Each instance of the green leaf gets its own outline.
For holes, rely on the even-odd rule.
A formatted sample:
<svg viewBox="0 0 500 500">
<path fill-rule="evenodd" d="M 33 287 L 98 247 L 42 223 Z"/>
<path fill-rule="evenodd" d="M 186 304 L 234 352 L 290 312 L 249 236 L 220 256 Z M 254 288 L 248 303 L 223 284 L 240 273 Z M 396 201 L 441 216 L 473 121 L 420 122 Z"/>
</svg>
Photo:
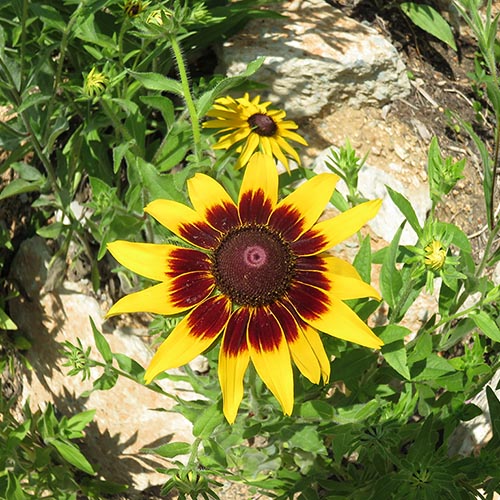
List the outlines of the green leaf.
<svg viewBox="0 0 500 500">
<path fill-rule="evenodd" d="M 399 242 L 404 225 L 404 221 L 396 233 L 387 251 L 384 256 L 383 263 L 380 275 L 380 289 L 383 297 L 390 307 L 393 309 L 398 302 L 399 293 L 403 285 L 400 272 L 395 266 L 398 253 Z"/>
<path fill-rule="evenodd" d="M 476 325 L 485 335 L 491 339 L 496 342 L 500 342 L 500 329 L 496 323 L 486 312 L 481 310 L 482 311 L 475 311 L 470 314 L 470 318 Z"/>
<path fill-rule="evenodd" d="M 89 316 L 90 321 L 93 332 L 95 344 L 99 352 L 102 356 L 104 360 L 107 364 L 111 364 L 113 359 L 113 354 L 109 345 L 109 344 L 103 334 L 99 332 L 92 318 Z"/>
<path fill-rule="evenodd" d="M 15 473 L 9 470 L 7 473 L 7 483 L 6 494 L 5 498 L 11 500 L 26 500 L 28 497 L 24 493 L 19 480 Z"/>
<path fill-rule="evenodd" d="M 92 466 L 85 457 L 76 446 L 70 443 L 65 442 L 58 439 L 53 440 L 49 441 L 49 444 L 57 450 L 58 452 L 66 461 L 80 470 L 88 474 L 92 475 L 96 474 Z"/>
<path fill-rule="evenodd" d="M 239 85 L 252 75 L 261 67 L 265 60 L 265 57 L 260 57 L 249 63 L 245 71 L 238 75 L 226 78 L 221 81 L 212 89 L 200 96 L 197 103 L 197 108 L 198 116 L 201 117 L 205 116 L 208 111 L 211 107 L 214 101 L 224 93 L 233 88 Z"/>
<path fill-rule="evenodd" d="M 500 402 L 492 388 L 488 385 L 486 387 L 486 391 L 491 422 L 493 433 L 494 438 L 497 443 L 500 439 Z"/>
<path fill-rule="evenodd" d="M 160 111 L 167 126 L 169 128 L 172 126 L 175 120 L 175 111 L 174 106 L 172 102 L 168 97 L 160 95 L 156 95 L 152 96 L 140 96 L 140 100 L 147 105 Z"/>
<path fill-rule="evenodd" d="M 400 4 L 402 11 L 410 18 L 413 23 L 428 33 L 434 36 L 451 47 L 453 50 L 457 51 L 457 49 L 452 30 L 447 22 L 435 9 L 428 5 L 424 4 L 419 4 L 412 2 L 405 2 Z"/>
<path fill-rule="evenodd" d="M 168 443 L 155 448 L 147 448 L 141 449 L 141 453 L 155 454 L 165 458 L 173 458 L 179 455 L 185 455 L 190 453 L 192 445 L 188 443 L 184 442 L 171 442 L 173 443 Z"/>
<path fill-rule="evenodd" d="M 368 234 L 363 240 L 361 244 L 358 252 L 353 262 L 354 266 L 359 273 L 363 281 L 367 283 L 371 283 L 371 259 L 372 257 L 370 236 Z"/>
<path fill-rule="evenodd" d="M 396 191 L 391 188 L 390 186 L 386 185 L 386 188 L 392 200 L 407 220 L 419 238 L 421 237 L 422 233 L 422 229 L 419 222 L 416 214 L 413 208 L 408 200 L 403 195 Z"/>
<path fill-rule="evenodd" d="M 17 330 L 18 328 L 17 326 L 14 322 L 0 306 L 0 329 L 3 330 Z"/>
<path fill-rule="evenodd" d="M 137 362 L 126 355 L 121 353 L 115 353 L 113 356 L 117 361 L 120 368 L 127 373 L 135 377 L 136 380 L 143 382 L 142 377 L 145 371 L 145 369 Z"/>
<path fill-rule="evenodd" d="M 47 226 L 37 229 L 36 233 L 43 238 L 50 239 L 56 239 L 62 232 L 65 226 L 62 222 L 57 221 Z"/>
<path fill-rule="evenodd" d="M 326 450 L 322 440 L 319 435 L 316 427 L 309 425 L 304 427 L 303 427 L 296 432 L 294 434 L 289 440 L 290 445 L 303 451 L 309 452 L 317 454 L 326 454 Z"/>
<path fill-rule="evenodd" d="M 428 357 L 413 364 L 410 371 L 411 371 L 412 379 L 416 381 L 435 380 L 439 377 L 456 370 L 450 362 L 434 353 L 431 353 Z"/>
<path fill-rule="evenodd" d="M 0 200 L 2 200 L 12 196 L 35 191 L 39 191 L 44 182 L 44 178 L 33 182 L 18 178 L 10 182 L 0 193 Z"/>
<path fill-rule="evenodd" d="M 221 411 L 219 404 L 211 404 L 198 416 L 194 422 L 193 429 L 193 435 L 202 439 L 206 439 L 210 437 L 214 429 L 224 421 L 224 417 Z"/>
<path fill-rule="evenodd" d="M 180 82 L 171 78 L 169 78 L 157 73 L 147 72 L 142 73 L 131 71 L 128 72 L 146 88 L 150 90 L 164 91 L 173 93 L 181 97 L 184 97 L 184 92 Z"/>
<path fill-rule="evenodd" d="M 500 89 L 497 83 L 489 79 L 486 83 L 487 94 L 490 101 L 494 110 L 497 121 L 500 117 Z"/>
<path fill-rule="evenodd" d="M 78 437 L 81 437 L 81 432 L 94 418 L 96 411 L 95 409 L 91 409 L 77 414 L 68 419 L 66 423 L 66 428 L 73 433 L 80 434 Z M 72 439 L 72 436 L 67 436 Z"/>
<path fill-rule="evenodd" d="M 471 124 L 463 120 L 458 114 L 454 113 L 453 115 L 467 132 L 472 139 L 479 152 L 481 157 L 483 177 L 483 186 L 484 198 L 486 201 L 486 209 L 488 224 L 491 226 L 493 215 L 489 209 L 489 200 L 491 199 L 493 187 L 493 162 L 488 150 L 488 147 L 474 130 Z"/>
<path fill-rule="evenodd" d="M 149 194 L 149 198 L 151 201 L 157 199 L 169 199 L 177 201 L 184 201 L 183 196 L 175 186 L 174 181 L 174 176 L 167 174 L 161 175 L 152 164 L 139 157 L 134 157 L 131 159 L 130 154 L 127 154 L 127 161 L 130 166 L 131 162 L 141 178 L 143 186 Z"/>
<path fill-rule="evenodd" d="M 404 327 L 396 325 L 388 325 L 381 330 L 379 329 L 374 329 L 375 333 L 386 343 L 382 347 L 382 353 L 386 361 L 392 368 L 406 379 L 410 380 L 411 377 L 408 365 L 407 353 L 404 340 L 411 332 L 410 330 Z"/>
<path fill-rule="evenodd" d="M 325 401 L 319 400 L 311 400 L 298 405 L 296 410 L 297 414 L 306 419 L 331 420 L 333 416 L 334 412 L 333 406 Z"/>
</svg>

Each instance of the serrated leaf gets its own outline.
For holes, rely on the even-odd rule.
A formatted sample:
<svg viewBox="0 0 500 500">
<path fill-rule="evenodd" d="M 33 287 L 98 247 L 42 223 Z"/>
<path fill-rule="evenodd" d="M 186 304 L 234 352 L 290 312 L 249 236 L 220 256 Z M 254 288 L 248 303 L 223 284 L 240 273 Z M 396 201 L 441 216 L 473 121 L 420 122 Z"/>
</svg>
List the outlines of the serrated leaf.
<svg viewBox="0 0 500 500">
<path fill-rule="evenodd" d="M 470 314 L 470 318 L 483 333 L 488 337 L 496 342 L 500 342 L 500 329 L 496 323 L 486 312 L 481 310 L 482 311 L 476 311 Z"/>
<path fill-rule="evenodd" d="M 92 475 L 96 474 L 92 466 L 85 457 L 75 445 L 56 439 L 49 442 L 67 462 L 86 473 Z"/>
<path fill-rule="evenodd" d="M 166 77 L 160 74 L 151 72 L 144 72 L 142 73 L 133 71 L 129 71 L 129 74 L 141 83 L 146 88 L 150 90 L 155 90 L 169 92 L 173 93 L 182 97 L 184 97 L 184 92 L 180 82 L 171 78 Z"/>
<path fill-rule="evenodd" d="M 155 167 L 155 166 L 139 157 L 135 157 L 131 160 L 130 155 L 127 153 L 127 161 L 130 165 L 131 161 L 142 181 L 143 186 L 149 194 L 149 200 L 162 199 L 169 199 L 180 202 L 184 201 L 183 197 L 179 190 L 175 187 L 174 180 L 174 176 L 167 174 L 160 174 Z"/>
<path fill-rule="evenodd" d="M 410 18 L 413 23 L 428 33 L 434 36 L 451 47 L 453 50 L 457 51 L 456 45 L 452 30 L 447 22 L 435 9 L 428 5 L 424 4 L 419 4 L 412 2 L 405 2 L 400 4 L 402 11 Z"/>
</svg>

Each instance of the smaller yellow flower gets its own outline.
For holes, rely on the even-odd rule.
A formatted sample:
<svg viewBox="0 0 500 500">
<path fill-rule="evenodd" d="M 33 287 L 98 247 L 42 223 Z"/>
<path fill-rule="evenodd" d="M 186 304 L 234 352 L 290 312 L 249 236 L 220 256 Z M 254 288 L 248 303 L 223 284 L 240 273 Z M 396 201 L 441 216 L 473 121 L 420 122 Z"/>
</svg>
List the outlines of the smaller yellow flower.
<svg viewBox="0 0 500 500">
<path fill-rule="evenodd" d="M 241 168 L 245 166 L 254 152 L 259 150 L 268 156 L 277 158 L 289 172 L 288 156 L 292 158 L 300 165 L 300 158 L 294 148 L 288 143 L 287 139 L 307 146 L 307 142 L 298 134 L 292 131 L 298 128 L 297 124 L 290 120 L 284 120 L 286 115 L 285 111 L 268 109 L 271 102 L 260 102 L 260 95 L 250 99 L 249 94 L 245 93 L 244 97 L 235 99 L 229 96 L 217 99 L 212 109 L 208 111 L 207 116 L 215 118 L 204 123 L 202 127 L 220 129 L 219 133 L 225 134 L 220 137 L 213 149 L 223 149 L 227 150 L 234 146 L 240 155 L 234 168 Z"/>
<path fill-rule="evenodd" d="M 426 266 L 436 271 L 442 268 L 445 262 L 446 258 L 446 251 L 443 247 L 442 242 L 438 240 L 434 240 L 424 248 L 425 253 L 424 262 Z"/>
<path fill-rule="evenodd" d="M 95 67 L 93 67 L 86 77 L 84 82 L 83 91 L 87 96 L 91 97 L 95 97 L 101 95 L 105 90 L 109 81 L 109 79 L 106 74 L 97 71 Z"/>
<path fill-rule="evenodd" d="M 144 11 L 147 6 L 148 6 L 150 2 L 144 2 L 141 0 L 126 0 L 123 7 L 124 12 L 128 17 L 132 18 L 137 16 Z"/>
<path fill-rule="evenodd" d="M 163 22 L 162 11 L 166 16 L 170 14 L 166 10 L 156 9 L 149 14 L 146 20 L 147 24 L 154 24 L 158 26 L 163 26 Z"/>
</svg>

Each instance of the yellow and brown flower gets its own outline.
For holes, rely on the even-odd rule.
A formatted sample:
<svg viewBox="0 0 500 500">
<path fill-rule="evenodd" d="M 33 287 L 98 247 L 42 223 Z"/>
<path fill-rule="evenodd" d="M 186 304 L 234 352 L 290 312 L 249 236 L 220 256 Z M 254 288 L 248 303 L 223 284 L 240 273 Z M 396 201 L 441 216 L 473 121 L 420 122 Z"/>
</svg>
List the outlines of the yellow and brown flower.
<svg viewBox="0 0 500 500">
<path fill-rule="evenodd" d="M 212 109 L 208 111 L 207 116 L 216 118 L 202 123 L 205 128 L 221 129 L 218 133 L 223 134 L 213 148 L 226 150 L 234 147 L 240 155 L 237 161 L 236 168 L 241 168 L 245 166 L 254 152 L 260 151 L 279 160 L 289 172 L 288 156 L 292 158 L 300 165 L 300 159 L 297 152 L 286 140 L 291 140 L 307 146 L 307 143 L 300 135 L 292 131 L 298 128 L 297 124 L 290 120 L 283 120 L 286 116 L 285 111 L 268 109 L 271 102 L 260 102 L 260 95 L 250 99 L 249 94 L 245 93 L 244 97 L 235 99 L 229 96 L 216 100 Z"/>
<path fill-rule="evenodd" d="M 188 312 L 156 352 L 145 374 L 146 383 L 167 369 L 184 365 L 211 346 L 222 335 L 218 372 L 223 395 L 223 409 L 228 422 L 234 422 L 243 394 L 243 378 L 250 362 L 287 414 L 291 414 L 294 402 L 292 360 L 305 377 L 315 383 L 329 380 L 330 364 L 321 341 L 318 331 L 371 348 L 379 348 L 383 343 L 343 301 L 365 297 L 380 298 L 376 290 L 362 280 L 352 265 L 324 252 L 360 229 L 380 208 L 380 200 L 366 202 L 331 219 L 317 222 L 333 193 L 338 177 L 333 174 L 320 174 L 306 182 L 285 198 L 278 202 L 278 175 L 273 158 L 257 152 L 250 160 L 244 176 L 237 204 L 219 183 L 204 174 L 197 174 L 187 182 L 192 208 L 171 200 L 155 200 L 146 207 L 145 211 L 193 247 L 189 248 L 168 244 L 154 244 L 117 241 L 108 245 L 108 249 L 119 262 L 136 273 L 161 283 L 121 298 L 109 311 L 108 316 L 124 313 L 147 312 L 169 315 Z"/>
</svg>

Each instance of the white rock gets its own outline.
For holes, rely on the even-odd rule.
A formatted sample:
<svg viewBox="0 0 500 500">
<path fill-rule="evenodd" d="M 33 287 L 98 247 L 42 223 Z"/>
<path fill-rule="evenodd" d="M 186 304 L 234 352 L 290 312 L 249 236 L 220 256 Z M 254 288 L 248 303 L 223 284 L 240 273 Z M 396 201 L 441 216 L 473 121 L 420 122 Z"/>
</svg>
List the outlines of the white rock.
<svg viewBox="0 0 500 500">
<path fill-rule="evenodd" d="M 265 57 L 265 64 L 252 78 L 269 86 L 268 99 L 289 111 L 293 118 L 317 115 L 328 104 L 345 102 L 353 106 L 360 106 L 366 103 L 382 104 L 409 95 L 410 85 L 403 63 L 394 47 L 373 29 L 357 22 L 332 7 L 322 0 L 304 0 L 296 11 L 290 11 L 290 3 L 283 3 L 283 13 L 286 17 L 279 19 L 263 19 L 251 21 L 241 33 L 231 38 L 224 46 L 222 52 L 222 64 L 228 75 L 237 75 L 245 69 L 248 63 L 261 56 Z"/>
<path fill-rule="evenodd" d="M 379 198 L 383 200 L 381 209 L 375 218 L 368 222 L 370 227 L 375 233 L 386 241 L 391 242 L 396 232 L 405 218 L 389 196 L 386 185 L 402 194 L 408 199 L 414 210 L 420 223 L 423 224 L 427 212 L 430 208 L 431 204 L 428 193 L 428 186 L 415 176 L 412 181 L 403 183 L 401 179 L 404 175 L 405 170 L 400 169 L 398 177 L 378 168 L 365 163 L 359 172 L 358 181 L 358 189 L 366 198 L 371 199 Z M 326 166 L 325 161 L 331 162 L 331 150 L 337 148 L 328 148 L 319 154 L 315 162 L 314 171 L 318 173 L 332 171 Z M 417 236 L 411 227 L 407 222 L 399 242 L 404 245 L 417 243 Z M 342 194 L 347 195 L 348 189 L 344 182 L 340 181 L 336 187 Z"/>
<path fill-rule="evenodd" d="M 102 374 L 102 368 L 91 368 L 91 380 L 82 381 L 80 376 L 68 376 L 69 367 L 63 366 L 66 361 L 60 353 L 63 342 L 68 341 L 76 346 L 79 339 L 84 347 L 91 346 L 93 359 L 102 359 L 96 348 L 89 317 L 109 342 L 112 352 L 125 354 L 143 366 L 148 365 L 152 352 L 145 341 L 147 332 L 135 328 L 128 331 L 113 329 L 104 321 L 102 308 L 96 300 L 80 290 L 78 283 L 64 282 L 63 287 L 44 294 L 42 287 L 50 254 L 41 238 L 33 238 L 24 242 L 14 262 L 15 276 L 29 295 L 12 299 L 10 312 L 19 329 L 30 337 L 33 345 L 25 355 L 34 369 L 22 373 L 23 402 L 29 399 L 31 409 L 45 408 L 48 403 L 53 403 L 61 413 L 69 416 L 88 409 L 97 409 L 94 420 L 87 429 L 83 451 L 92 464 L 97 465 L 99 474 L 110 480 L 130 485 L 133 489 L 142 490 L 152 485 L 163 484 L 167 477 L 155 471 L 154 467 L 164 467 L 166 463 L 154 456 L 141 454 L 140 450 L 145 447 L 154 447 L 169 441 L 192 442 L 191 424 L 181 414 L 169 411 L 173 406 L 175 401 L 121 376 L 111 390 L 93 392 L 87 399 L 79 397 L 85 391 L 91 389 L 93 381 Z M 184 398 L 198 398 L 188 384 L 166 380 L 158 382 L 166 392 Z M 159 408 L 167 411 L 154 411 Z"/>
</svg>

